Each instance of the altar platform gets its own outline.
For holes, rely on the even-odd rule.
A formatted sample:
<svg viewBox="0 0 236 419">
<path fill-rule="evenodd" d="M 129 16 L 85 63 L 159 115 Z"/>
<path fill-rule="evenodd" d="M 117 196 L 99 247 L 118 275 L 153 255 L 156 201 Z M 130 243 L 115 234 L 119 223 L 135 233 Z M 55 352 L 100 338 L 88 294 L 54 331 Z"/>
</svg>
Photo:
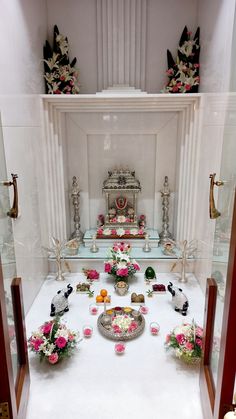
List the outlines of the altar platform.
<svg viewBox="0 0 236 419">
<path fill-rule="evenodd" d="M 198 324 L 202 326 L 204 309 L 204 296 L 194 275 L 189 274 L 187 284 L 180 284 L 189 300 L 189 310 L 186 318 L 175 312 L 171 304 L 171 296 L 169 292 L 155 295 L 151 298 L 146 298 L 146 305 L 150 310 L 145 316 L 145 329 L 140 336 L 126 343 L 126 352 L 122 355 L 115 354 L 114 349 L 115 342 L 102 336 L 97 327 L 97 315 L 93 316 L 89 313 L 89 306 L 96 299 L 73 292 L 69 298 L 69 312 L 63 315 L 62 320 L 73 330 L 82 331 L 84 324 L 93 326 L 93 336 L 80 342 L 78 350 L 70 358 L 62 360 L 59 364 L 51 365 L 39 361 L 34 354 L 30 353 L 29 358 L 30 365 L 31 385 L 26 419 L 63 419 L 67 418 L 76 419 L 144 419 L 203 419 L 200 402 L 199 379 L 199 367 L 186 365 L 165 350 L 164 344 L 166 336 L 174 327 L 185 322 L 191 322 L 193 317 Z M 50 303 L 57 291 L 70 283 L 74 286 L 85 279 L 83 274 L 66 275 L 66 282 L 57 282 L 52 275 L 46 279 L 26 318 L 27 337 L 50 317 Z M 93 286 L 95 296 L 101 288 L 106 288 L 112 299 L 111 307 L 130 305 L 130 296 L 132 292 L 145 292 L 150 287 L 144 283 L 144 274 L 140 273 L 131 279 L 129 293 L 122 297 L 114 292 L 113 279 L 105 274 L 100 275 L 100 279 Z M 177 276 L 172 274 L 158 274 L 158 282 L 168 285 L 169 280 L 178 286 Z M 158 336 L 151 336 L 149 328 L 151 321 L 160 323 L 160 331 Z M 104 306 L 100 306 L 98 316 L 102 311 Z"/>
</svg>

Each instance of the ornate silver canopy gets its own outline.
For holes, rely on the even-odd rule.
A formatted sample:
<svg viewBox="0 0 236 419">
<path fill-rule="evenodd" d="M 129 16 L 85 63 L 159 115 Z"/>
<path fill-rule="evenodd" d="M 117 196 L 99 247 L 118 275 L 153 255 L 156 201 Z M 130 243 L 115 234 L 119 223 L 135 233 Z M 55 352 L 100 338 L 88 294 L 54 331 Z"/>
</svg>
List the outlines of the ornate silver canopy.
<svg viewBox="0 0 236 419">
<path fill-rule="evenodd" d="M 111 171 L 108 171 L 108 178 L 103 183 L 103 191 L 106 197 L 106 206 L 105 227 L 113 228 L 121 227 L 126 228 L 137 227 L 137 195 L 141 190 L 140 182 L 135 176 L 135 171 L 131 171 L 128 169 L 115 169 Z"/>
</svg>

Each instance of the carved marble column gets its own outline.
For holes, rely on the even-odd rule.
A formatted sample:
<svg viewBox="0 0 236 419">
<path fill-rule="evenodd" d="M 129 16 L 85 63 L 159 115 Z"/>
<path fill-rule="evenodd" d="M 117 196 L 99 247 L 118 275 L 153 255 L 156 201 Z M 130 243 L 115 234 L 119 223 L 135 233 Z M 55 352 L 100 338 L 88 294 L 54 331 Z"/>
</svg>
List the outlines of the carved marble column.
<svg viewBox="0 0 236 419">
<path fill-rule="evenodd" d="M 134 87 L 138 89 L 145 90 L 146 56 L 146 26 L 147 4 L 147 0 L 97 0 L 97 40 L 98 62 L 98 91 L 114 86 L 125 86 Z"/>
</svg>

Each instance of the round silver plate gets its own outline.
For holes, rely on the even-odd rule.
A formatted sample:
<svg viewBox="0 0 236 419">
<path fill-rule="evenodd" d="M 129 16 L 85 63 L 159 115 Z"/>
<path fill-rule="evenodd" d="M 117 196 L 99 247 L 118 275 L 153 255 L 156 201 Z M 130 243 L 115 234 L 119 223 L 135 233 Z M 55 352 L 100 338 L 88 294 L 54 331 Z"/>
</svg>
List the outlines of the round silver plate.
<svg viewBox="0 0 236 419">
<path fill-rule="evenodd" d="M 138 322 L 138 326 L 137 329 L 131 332 L 114 333 L 112 328 L 111 325 L 103 325 L 102 322 L 103 313 L 101 314 L 100 314 L 98 318 L 97 323 L 98 328 L 102 335 L 110 339 L 117 341 L 127 341 L 135 338 L 142 334 L 143 331 L 145 326 L 145 319 L 141 312 L 139 317 L 136 321 Z M 132 318 L 132 311 L 130 315 Z M 124 314 L 124 312 L 121 313 Z"/>
</svg>

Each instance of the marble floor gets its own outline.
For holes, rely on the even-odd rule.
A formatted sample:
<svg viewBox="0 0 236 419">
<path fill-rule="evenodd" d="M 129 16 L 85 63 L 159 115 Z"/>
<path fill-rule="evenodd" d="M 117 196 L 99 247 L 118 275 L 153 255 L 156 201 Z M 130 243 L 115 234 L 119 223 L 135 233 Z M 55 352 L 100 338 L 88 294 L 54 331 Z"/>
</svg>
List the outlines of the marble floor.
<svg viewBox="0 0 236 419">
<path fill-rule="evenodd" d="M 82 331 L 83 324 L 92 324 L 94 332 L 91 338 L 83 340 L 72 357 L 54 365 L 39 363 L 39 359 L 33 353 L 29 353 L 31 380 L 30 394 L 26 419 L 78 419 L 144 419 L 203 419 L 200 402 L 199 387 L 199 367 L 186 366 L 164 349 L 165 336 L 174 327 L 182 322 L 195 320 L 198 324 L 203 325 L 204 296 L 194 276 L 189 274 L 188 283 L 180 284 L 189 299 L 190 307 L 186 318 L 174 311 L 171 304 L 171 296 L 169 292 L 163 295 L 157 294 L 150 298 L 145 299 L 150 311 L 145 315 L 146 325 L 142 335 L 126 344 L 126 352 L 122 355 L 116 355 L 114 351 L 114 342 L 103 337 L 96 328 L 97 316 L 89 315 L 89 306 L 95 299 L 73 292 L 70 298 L 70 311 L 64 315 L 63 319 L 71 329 Z M 27 332 L 28 336 L 49 318 L 51 300 L 57 290 L 65 286 L 67 281 L 63 284 L 55 281 L 53 277 L 49 277 L 45 282 L 26 318 Z M 101 273 L 100 279 L 93 287 L 96 295 L 101 288 L 106 288 L 112 297 L 111 306 L 130 306 L 130 292 L 146 293 L 150 286 L 145 285 L 143 274 L 139 274 L 130 281 L 130 291 L 126 296 L 121 297 L 114 293 L 112 278 Z M 177 285 L 177 276 L 173 274 L 158 274 L 158 282 L 167 285 L 170 280 Z M 66 279 L 74 286 L 85 279 L 83 274 L 71 274 Z M 158 336 L 151 336 L 149 329 L 150 321 L 157 321 L 161 328 Z M 98 313 L 102 312 L 101 306 Z"/>
</svg>

